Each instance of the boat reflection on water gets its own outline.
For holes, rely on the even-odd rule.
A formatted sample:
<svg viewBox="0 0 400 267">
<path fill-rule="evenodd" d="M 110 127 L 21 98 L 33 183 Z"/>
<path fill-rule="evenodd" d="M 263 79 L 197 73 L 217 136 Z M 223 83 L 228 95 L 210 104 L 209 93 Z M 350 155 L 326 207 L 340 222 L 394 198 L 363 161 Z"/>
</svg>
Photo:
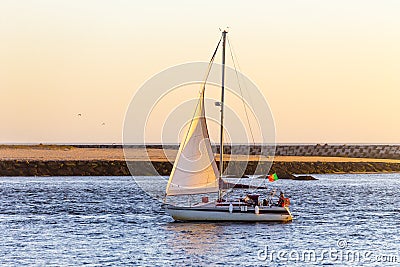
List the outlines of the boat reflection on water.
<svg viewBox="0 0 400 267">
<path fill-rule="evenodd" d="M 176 250 L 185 250 L 187 254 L 205 255 L 217 249 L 215 245 L 217 243 L 222 242 L 226 239 L 226 235 L 224 235 L 224 228 L 221 224 L 207 223 L 192 223 L 176 222 L 172 222 L 165 225 L 165 230 L 172 234 L 173 238 L 167 240 L 170 247 Z"/>
</svg>

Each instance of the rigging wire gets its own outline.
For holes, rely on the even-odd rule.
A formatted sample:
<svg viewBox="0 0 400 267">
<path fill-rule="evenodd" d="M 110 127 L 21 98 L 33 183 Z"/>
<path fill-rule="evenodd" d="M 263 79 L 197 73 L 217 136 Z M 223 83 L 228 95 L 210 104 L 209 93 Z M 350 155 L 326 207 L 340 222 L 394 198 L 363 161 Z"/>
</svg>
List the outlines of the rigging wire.
<svg viewBox="0 0 400 267">
<path fill-rule="evenodd" d="M 236 57 L 236 61 L 238 68 L 239 72 L 243 73 L 242 72 L 238 59 L 238 57 L 236 55 L 235 49 L 234 48 L 232 44 L 230 42 L 229 45 L 232 49 L 232 52 L 234 56 L 235 59 Z M 251 93 L 250 95 L 247 87 L 247 85 L 244 81 L 245 92 L 246 91 L 249 98 L 250 105 L 253 106 L 253 102 L 251 97 Z M 228 41 L 229 43 L 229 40 Z"/>
<path fill-rule="evenodd" d="M 210 60 L 205 77 L 204 78 L 203 88 L 201 89 L 205 90 L 206 83 L 208 78 L 211 71 L 212 65 L 214 61 L 216 55 L 220 44 L 222 40 L 222 37 L 221 37 L 213 54 Z"/>
<path fill-rule="evenodd" d="M 221 37 L 211 58 L 209 62 L 205 77 L 204 78 L 204 83 L 202 84 L 202 88 L 200 92 L 200 94 L 204 94 L 205 90 L 205 85 L 206 87 L 207 80 L 211 71 L 212 66 L 217 52 L 219 47 L 222 40 L 222 37 Z M 183 140 L 182 144 L 185 144 L 187 140 L 189 133 L 189 131 L 192 125 L 196 115 L 197 111 L 198 110 L 201 99 L 198 100 L 200 101 L 198 101 L 188 129 L 187 133 L 186 133 L 184 141 Z"/>
<path fill-rule="evenodd" d="M 250 122 L 249 117 L 244 99 L 242 89 L 240 83 L 238 72 L 236 66 L 236 61 L 234 60 L 234 56 L 233 51 L 232 53 L 233 48 L 230 42 L 229 38 L 227 38 L 228 43 L 231 57 L 233 62 L 233 67 L 234 65 L 235 72 L 237 79 L 242 101 L 249 128 L 253 144 L 254 146 L 255 144 L 254 136 Z M 239 68 L 239 63 L 238 66 Z"/>
<path fill-rule="evenodd" d="M 247 105 L 245 103 L 242 89 L 240 83 L 240 81 L 238 73 L 238 68 L 241 73 L 241 69 L 233 46 L 231 43 L 230 38 L 227 37 L 227 39 L 231 56 L 233 64 L 235 70 L 236 78 L 237 78 L 240 91 L 241 95 L 242 98 L 241 98 L 245 112 L 252 140 L 254 147 L 255 145 L 255 141 L 253 131 L 251 126 L 247 109 Z M 244 80 L 243 82 L 245 91 L 246 91 L 249 98 L 250 105 L 254 105 L 252 103 L 251 95 L 248 93 L 248 89 L 246 84 Z M 260 186 L 267 186 L 266 181 L 264 178 Z M 235 60 L 236 57 L 236 62 Z"/>
<path fill-rule="evenodd" d="M 262 186 L 270 187 L 268 185 L 269 183 L 267 182 L 268 172 L 265 175 L 265 176 L 261 185 Z M 228 38 L 228 43 L 230 48 L 232 48 L 232 51 L 235 58 L 237 59 L 237 58 L 234 47 L 233 46 L 229 41 L 229 39 Z M 249 101 L 251 106 L 253 106 L 251 95 L 248 92 Z M 241 72 L 240 64 L 237 60 L 236 62 L 238 66 L 239 71 Z M 245 82 L 244 81 L 244 86 L 247 93 L 248 91 L 247 86 Z M 254 141 L 253 139 L 253 144 L 255 144 Z M 235 63 L 234 64 L 235 66 Z M 236 71 L 236 68 L 235 69 Z"/>
</svg>

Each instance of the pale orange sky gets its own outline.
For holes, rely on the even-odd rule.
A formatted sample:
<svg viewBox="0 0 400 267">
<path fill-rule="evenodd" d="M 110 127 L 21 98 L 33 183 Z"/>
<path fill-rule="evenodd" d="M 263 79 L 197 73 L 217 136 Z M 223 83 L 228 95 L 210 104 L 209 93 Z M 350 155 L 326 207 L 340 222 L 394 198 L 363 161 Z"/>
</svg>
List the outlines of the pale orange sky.
<svg viewBox="0 0 400 267">
<path fill-rule="evenodd" d="M 168 67 L 190 61 L 207 61 L 212 53 L 220 34 L 218 27 L 230 26 L 229 36 L 233 43 L 242 71 L 257 84 L 270 104 L 276 125 L 276 138 L 278 142 L 315 143 L 337 142 L 348 143 L 400 143 L 400 126 L 398 122 L 400 91 L 400 2 L 396 1 L 232 1 L 202 1 L 192 5 L 185 1 L 39 1 L 11 1 L 1 0 L 0 5 L 0 91 L 1 95 L 0 116 L 0 143 L 60 142 L 65 143 L 118 143 L 122 141 L 122 129 L 125 112 L 133 95 L 140 85 L 153 75 Z"/>
</svg>

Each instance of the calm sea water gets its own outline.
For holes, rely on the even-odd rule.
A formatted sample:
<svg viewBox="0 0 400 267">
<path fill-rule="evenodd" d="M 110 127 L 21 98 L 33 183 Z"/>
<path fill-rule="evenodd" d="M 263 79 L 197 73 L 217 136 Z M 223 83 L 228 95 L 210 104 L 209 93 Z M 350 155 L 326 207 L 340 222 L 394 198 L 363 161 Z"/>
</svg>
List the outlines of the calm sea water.
<svg viewBox="0 0 400 267">
<path fill-rule="evenodd" d="M 131 177 L 49 177 L 45 178 L 29 177 L 16 178 L 6 177 L 0 178 L 0 264 L 6 266 L 20 265 L 39 266 L 69 266 L 74 265 L 105 266 L 121 265 L 146 266 L 305 266 L 313 265 L 354 266 L 400 266 L 400 174 L 348 174 L 344 175 L 315 175 L 320 181 L 294 181 L 280 180 L 270 185 L 286 192 L 291 198 L 294 221 L 286 224 L 272 223 L 175 223 L 160 207 L 160 203 L 143 193 Z M 154 178 L 147 177 L 155 191 L 163 191 L 163 182 L 156 183 Z"/>
</svg>

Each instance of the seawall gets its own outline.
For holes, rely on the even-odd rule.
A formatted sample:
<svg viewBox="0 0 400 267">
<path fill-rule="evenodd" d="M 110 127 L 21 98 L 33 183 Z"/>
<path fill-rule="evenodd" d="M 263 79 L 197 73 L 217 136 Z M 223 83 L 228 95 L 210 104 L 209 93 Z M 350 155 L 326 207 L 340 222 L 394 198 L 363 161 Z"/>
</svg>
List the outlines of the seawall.
<svg viewBox="0 0 400 267">
<path fill-rule="evenodd" d="M 313 156 L 336 157 L 370 158 L 391 159 L 400 159 L 400 145 L 394 144 L 277 144 L 276 146 L 262 145 L 257 144 L 255 145 L 224 145 L 224 152 L 228 154 L 242 154 L 258 155 L 262 154 L 267 155 L 275 154 L 277 156 Z M 148 145 L 134 145 L 126 146 L 124 147 L 155 149 L 167 149 L 178 150 L 179 145 L 175 144 L 169 144 L 165 145 L 157 144 L 152 144 Z M 86 148 L 121 148 L 124 146 L 112 144 L 111 145 L 103 144 L 99 144 L 97 145 L 69 145 L 69 147 Z M 219 152 L 219 146 L 217 145 L 213 147 L 214 152 Z"/>
<path fill-rule="evenodd" d="M 171 162 L 175 159 L 178 147 L 177 145 L 133 145 L 129 147 L 128 168 L 121 145 L 0 145 L 0 176 L 112 176 L 131 175 L 169 175 L 172 168 Z M 291 178 L 293 174 L 315 174 L 361 172 L 400 172 L 400 145 L 321 145 L 277 145 L 273 164 L 270 157 L 262 157 L 270 155 L 276 149 L 271 146 L 249 145 L 240 145 L 226 146 L 224 151 L 228 154 L 226 159 L 230 161 L 227 174 L 239 175 L 243 174 L 250 175 L 265 175 L 272 163 L 270 172 L 275 172 L 282 178 Z M 257 155 L 249 157 L 249 163 L 243 162 L 243 155 Z M 215 153 L 220 149 L 214 146 Z"/>
</svg>

